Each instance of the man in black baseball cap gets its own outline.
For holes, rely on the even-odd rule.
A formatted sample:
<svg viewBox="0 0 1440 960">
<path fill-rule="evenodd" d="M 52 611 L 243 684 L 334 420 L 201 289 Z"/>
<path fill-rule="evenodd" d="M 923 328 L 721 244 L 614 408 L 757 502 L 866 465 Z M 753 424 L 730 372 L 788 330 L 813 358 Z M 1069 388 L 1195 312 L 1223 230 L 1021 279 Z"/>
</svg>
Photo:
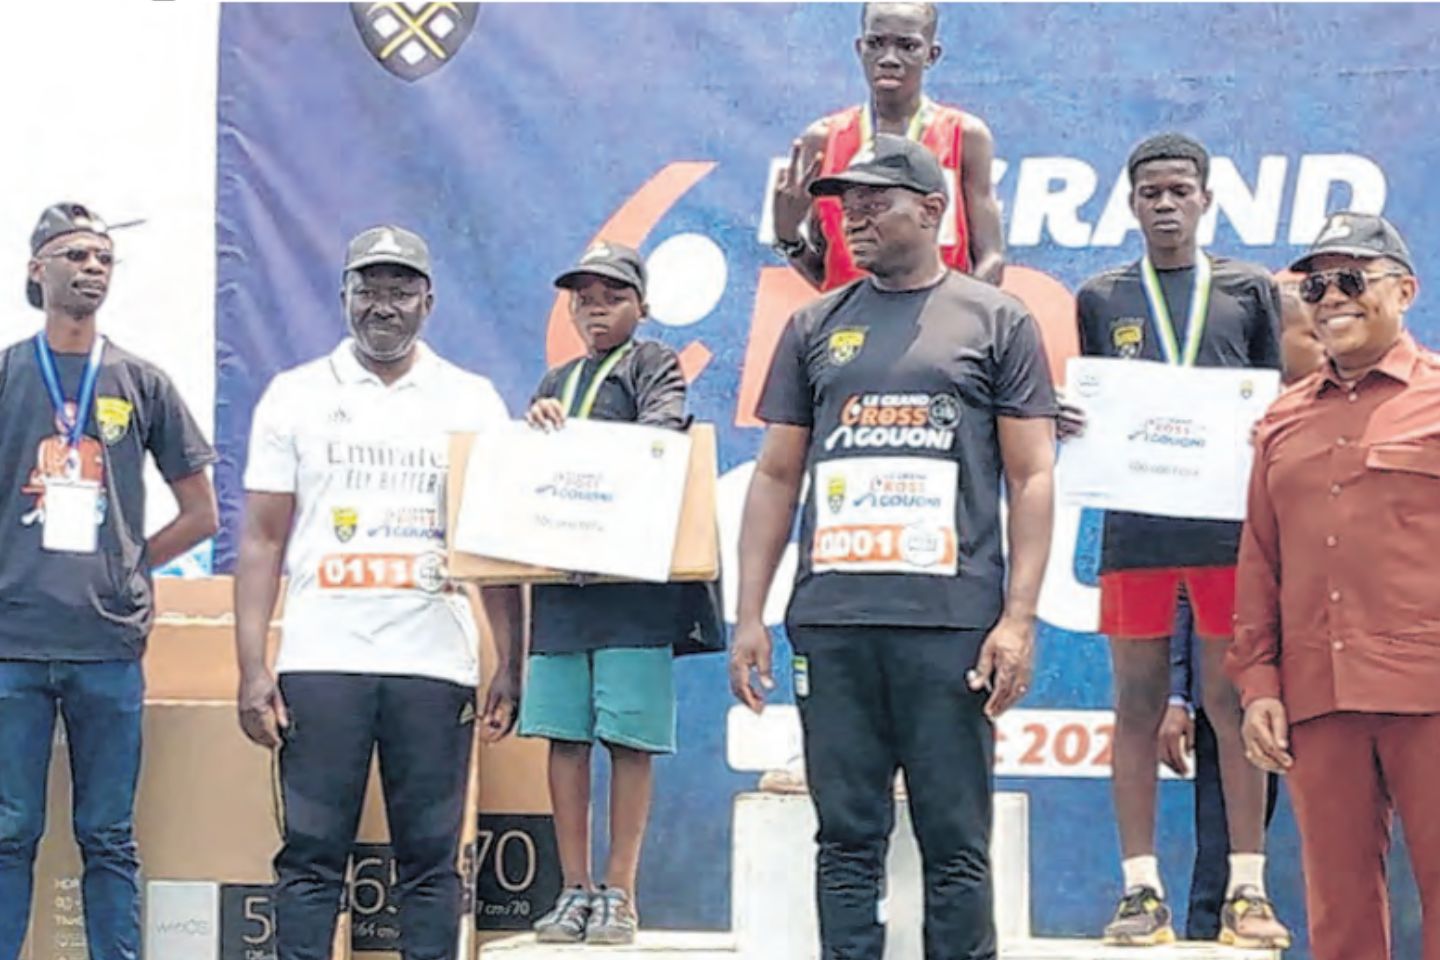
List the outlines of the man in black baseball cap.
<svg viewBox="0 0 1440 960">
<path fill-rule="evenodd" d="M 85 206 L 77 203 L 62 202 L 44 209 L 31 235 L 30 246 L 31 256 L 26 285 L 26 300 L 36 309 L 44 307 L 46 288 L 50 287 L 51 305 L 64 306 L 67 310 L 91 313 L 98 309 L 108 289 L 108 281 L 113 257 L 107 224 Z M 94 248 L 93 258 L 102 270 L 89 272 L 99 274 L 72 291 L 78 296 L 71 296 L 74 273 L 85 271 L 85 266 L 92 256 L 85 248 Z M 75 243 L 63 244 L 57 242 L 80 234 L 88 235 L 89 239 Z M 59 266 L 51 271 L 53 282 L 47 283 L 47 267 Z"/>
<path fill-rule="evenodd" d="M 85 865 L 83 908 L 89 957 L 127 960 L 140 956 L 139 865 L 133 827 L 135 790 L 141 762 L 143 675 L 141 663 L 155 610 L 151 573 L 215 533 L 215 496 L 205 470 L 215 455 L 168 375 L 104 336 L 96 327 L 115 263 L 106 224 L 83 205 L 61 202 L 44 210 L 31 236 L 25 295 L 45 315 L 42 331 L 0 351 L 0 554 L 0 739 L 0 957 L 18 956 L 32 902 L 34 853 L 45 828 L 46 781 L 57 714 L 66 722 L 73 786 L 75 836 Z M 145 468 L 151 458 L 180 507 L 174 520 L 147 537 Z"/>
<path fill-rule="evenodd" d="M 823 957 L 881 957 L 886 933 L 876 913 L 893 815 L 892 777 L 903 768 L 925 870 L 925 955 L 930 960 L 995 958 L 996 940 L 988 858 L 994 748 L 992 721 L 1027 693 L 1032 671 L 1036 605 L 1051 529 L 1055 400 L 1038 326 L 1020 302 L 992 286 L 949 267 L 940 242 L 948 197 L 938 163 L 924 146 L 883 134 L 842 173 L 815 180 L 812 193 L 838 197 L 845 240 L 856 264 L 869 272 L 795 312 L 780 339 L 757 410 L 768 426 L 746 500 L 741 527 L 739 617 L 730 655 L 733 695 L 758 713 L 774 684 L 771 637 L 762 614 L 806 479 L 796 580 L 785 623 L 794 654 L 795 693 L 803 727 L 807 782 L 819 816 L 817 883 Z M 1000 517 L 1002 477 L 1009 506 L 1008 527 Z"/>
</svg>

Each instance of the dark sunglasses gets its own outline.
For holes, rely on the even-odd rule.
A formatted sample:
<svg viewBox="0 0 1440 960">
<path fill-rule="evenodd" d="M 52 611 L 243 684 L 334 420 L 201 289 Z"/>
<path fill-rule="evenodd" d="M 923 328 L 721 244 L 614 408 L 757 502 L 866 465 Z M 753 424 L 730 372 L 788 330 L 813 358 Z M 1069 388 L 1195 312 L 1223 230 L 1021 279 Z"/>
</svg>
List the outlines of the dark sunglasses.
<svg viewBox="0 0 1440 960">
<path fill-rule="evenodd" d="M 1298 290 L 1301 300 L 1308 304 L 1316 304 L 1322 300 L 1332 283 L 1337 286 L 1340 292 L 1348 298 L 1355 298 L 1364 293 L 1368 287 L 1369 283 L 1387 278 L 1405 276 L 1403 272 L 1393 271 L 1369 273 L 1357 268 L 1343 268 L 1309 274 L 1301 280 Z"/>
</svg>

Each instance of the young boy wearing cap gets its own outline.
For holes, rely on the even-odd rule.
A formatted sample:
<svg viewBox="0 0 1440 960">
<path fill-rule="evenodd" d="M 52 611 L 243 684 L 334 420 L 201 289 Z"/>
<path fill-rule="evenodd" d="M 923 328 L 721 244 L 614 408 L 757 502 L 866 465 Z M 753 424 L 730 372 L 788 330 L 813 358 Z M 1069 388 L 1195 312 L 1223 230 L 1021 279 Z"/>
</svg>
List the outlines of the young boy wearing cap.
<svg viewBox="0 0 1440 960">
<path fill-rule="evenodd" d="M 635 880 L 652 791 L 652 757 L 675 750 L 675 697 L 671 645 L 685 632 L 684 589 L 662 584 L 630 584 L 539 586 L 534 590 L 529 675 L 521 710 L 520 735 L 550 739 L 549 779 L 564 886 L 556 907 L 534 925 L 540 942 L 580 942 L 620 944 L 633 942 L 638 922 L 634 901 Z M 573 322 L 588 348 L 586 355 L 548 371 L 537 389 L 526 419 L 534 428 L 561 429 L 570 416 L 684 429 L 686 384 L 675 351 L 661 343 L 634 340 L 635 329 L 647 313 L 645 264 L 634 249 L 603 241 L 591 248 L 576 267 L 556 277 L 555 286 L 570 291 Z M 592 887 L 589 826 L 591 751 L 595 740 L 604 744 L 612 761 L 610 809 L 611 855 L 604 883 Z"/>
</svg>

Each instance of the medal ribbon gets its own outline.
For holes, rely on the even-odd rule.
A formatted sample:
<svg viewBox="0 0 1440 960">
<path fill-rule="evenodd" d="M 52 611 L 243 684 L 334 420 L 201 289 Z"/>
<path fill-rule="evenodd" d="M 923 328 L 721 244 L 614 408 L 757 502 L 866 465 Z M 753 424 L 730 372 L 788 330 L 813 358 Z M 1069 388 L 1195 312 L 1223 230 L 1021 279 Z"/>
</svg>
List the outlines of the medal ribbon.
<svg viewBox="0 0 1440 960">
<path fill-rule="evenodd" d="M 589 358 L 582 358 L 573 368 L 567 378 L 563 389 L 561 402 L 568 416 L 585 419 L 590 416 L 601 385 L 619 362 L 633 347 L 633 339 L 612 351 L 600 364 L 578 408 L 575 407 L 575 400 L 581 373 Z"/>
<path fill-rule="evenodd" d="M 1207 317 L 1211 290 L 1212 268 L 1209 258 L 1201 252 L 1196 261 L 1192 292 L 1190 300 L 1184 349 L 1181 353 L 1166 299 L 1155 268 L 1147 255 L 1141 260 L 1141 276 L 1152 322 L 1156 328 L 1165 362 L 1174 365 L 1194 367 Z"/>
</svg>

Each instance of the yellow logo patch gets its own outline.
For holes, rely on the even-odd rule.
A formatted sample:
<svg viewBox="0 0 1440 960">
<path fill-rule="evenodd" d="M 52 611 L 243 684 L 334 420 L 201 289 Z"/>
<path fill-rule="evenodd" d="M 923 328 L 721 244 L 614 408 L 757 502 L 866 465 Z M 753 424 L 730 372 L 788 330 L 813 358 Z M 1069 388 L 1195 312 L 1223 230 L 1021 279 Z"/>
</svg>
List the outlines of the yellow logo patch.
<svg viewBox="0 0 1440 960">
<path fill-rule="evenodd" d="M 345 543 L 352 539 L 358 526 L 358 513 L 354 508 L 334 507 L 332 511 L 332 524 L 335 535 L 341 543 Z"/>
<path fill-rule="evenodd" d="M 129 430 L 133 412 L 133 405 L 123 398 L 102 396 L 96 398 L 95 414 L 101 437 L 107 445 L 113 445 L 123 438 Z"/>
<path fill-rule="evenodd" d="M 1113 348 L 1120 357 L 1133 358 L 1139 354 L 1143 345 L 1144 335 L 1143 326 L 1140 321 L 1121 320 L 1113 326 L 1111 332 Z"/>
<path fill-rule="evenodd" d="M 836 365 L 843 365 L 852 361 L 860 352 L 863 347 L 867 332 L 865 328 L 846 328 L 837 330 L 831 334 L 828 343 L 828 352 L 830 361 Z"/>
<path fill-rule="evenodd" d="M 843 506 L 845 497 L 846 489 L 845 479 L 841 476 L 832 476 L 828 481 L 826 494 L 828 506 L 832 512 L 838 513 Z"/>
</svg>

